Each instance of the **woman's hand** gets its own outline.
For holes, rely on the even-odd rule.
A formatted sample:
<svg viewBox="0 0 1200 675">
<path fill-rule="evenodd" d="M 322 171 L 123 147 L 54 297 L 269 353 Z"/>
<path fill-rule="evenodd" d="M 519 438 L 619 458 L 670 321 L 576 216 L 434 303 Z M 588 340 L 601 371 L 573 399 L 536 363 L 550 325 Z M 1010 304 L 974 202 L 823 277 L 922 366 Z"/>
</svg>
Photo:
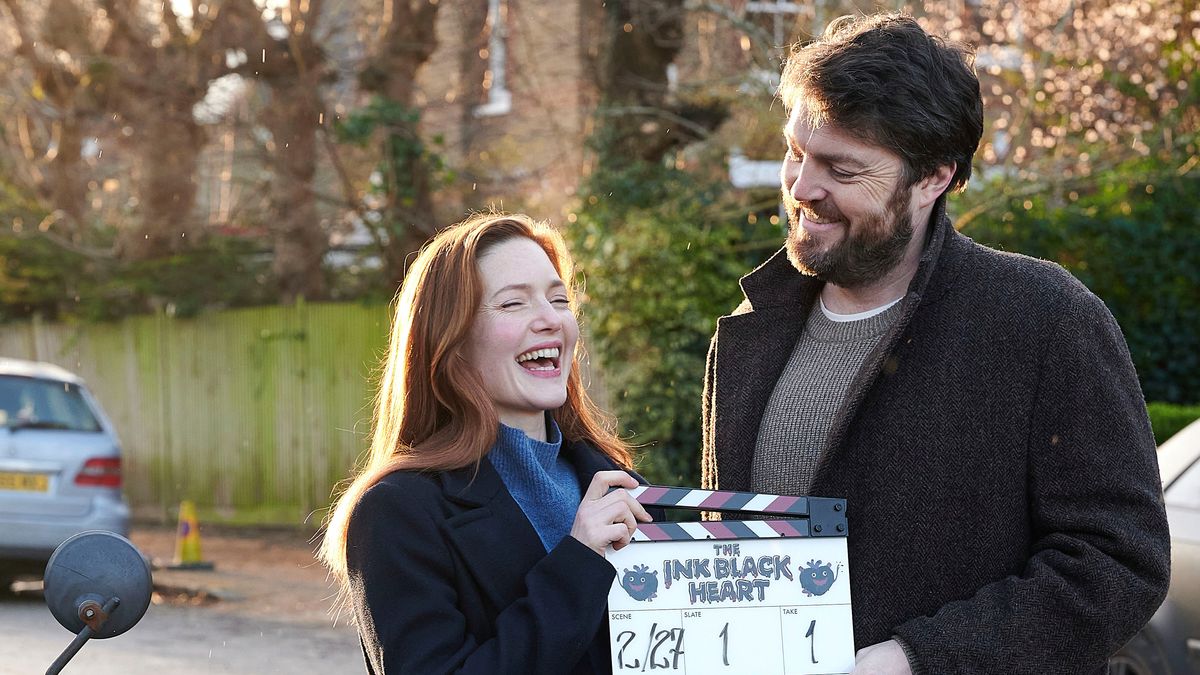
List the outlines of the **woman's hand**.
<svg viewBox="0 0 1200 675">
<path fill-rule="evenodd" d="M 625 471 L 614 470 L 596 472 L 577 511 L 570 535 L 602 556 L 610 543 L 617 550 L 623 548 L 629 541 L 636 528 L 638 521 L 649 523 L 652 519 L 641 504 L 636 501 L 626 490 L 609 490 L 615 487 L 632 489 L 638 486 L 637 481 Z"/>
</svg>

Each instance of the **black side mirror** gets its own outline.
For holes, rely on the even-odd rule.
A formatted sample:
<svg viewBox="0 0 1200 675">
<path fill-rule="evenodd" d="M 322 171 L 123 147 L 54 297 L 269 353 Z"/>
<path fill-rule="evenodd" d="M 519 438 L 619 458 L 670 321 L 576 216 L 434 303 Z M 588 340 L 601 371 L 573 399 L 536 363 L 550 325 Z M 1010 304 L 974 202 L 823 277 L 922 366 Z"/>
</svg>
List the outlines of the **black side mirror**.
<svg viewBox="0 0 1200 675">
<path fill-rule="evenodd" d="M 58 674 L 89 638 L 112 638 L 124 633 L 138 622 L 145 613 L 151 600 L 152 582 L 150 566 L 144 557 L 128 539 L 110 532 L 90 531 L 75 535 L 59 545 L 47 563 L 43 581 L 45 601 L 56 620 L 76 637 L 47 671 L 47 675 Z"/>
</svg>

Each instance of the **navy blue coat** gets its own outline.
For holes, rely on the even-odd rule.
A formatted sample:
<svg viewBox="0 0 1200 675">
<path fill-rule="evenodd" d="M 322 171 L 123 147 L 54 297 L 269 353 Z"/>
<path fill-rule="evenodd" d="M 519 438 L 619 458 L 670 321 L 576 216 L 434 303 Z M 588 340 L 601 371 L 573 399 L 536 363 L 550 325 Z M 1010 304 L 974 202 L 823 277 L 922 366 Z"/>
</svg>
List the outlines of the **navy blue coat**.
<svg viewBox="0 0 1200 675">
<path fill-rule="evenodd" d="M 370 674 L 505 673 L 611 673 L 605 605 L 616 570 L 602 557 L 569 535 L 548 553 L 535 530 L 488 460 L 478 466 L 443 472 L 393 472 L 368 490 L 355 507 L 348 530 L 347 553 L 352 602 Z M 563 456 L 574 466 L 583 492 L 597 471 L 617 468 L 604 456 L 584 444 L 564 443 Z"/>
</svg>

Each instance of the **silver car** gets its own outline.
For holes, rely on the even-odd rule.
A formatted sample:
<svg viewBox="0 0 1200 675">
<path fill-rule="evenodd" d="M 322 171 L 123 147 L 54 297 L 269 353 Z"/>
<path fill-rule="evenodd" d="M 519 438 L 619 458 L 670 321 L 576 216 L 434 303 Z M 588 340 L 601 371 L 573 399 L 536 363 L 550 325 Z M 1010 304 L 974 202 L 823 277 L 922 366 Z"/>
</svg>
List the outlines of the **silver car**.
<svg viewBox="0 0 1200 675">
<path fill-rule="evenodd" d="M 122 496 L 121 449 L 113 427 L 79 377 L 52 364 L 0 358 L 0 581 L 23 574 L 40 573 L 56 546 L 74 534 L 88 530 L 105 530 L 128 536 L 129 510 Z"/>
</svg>

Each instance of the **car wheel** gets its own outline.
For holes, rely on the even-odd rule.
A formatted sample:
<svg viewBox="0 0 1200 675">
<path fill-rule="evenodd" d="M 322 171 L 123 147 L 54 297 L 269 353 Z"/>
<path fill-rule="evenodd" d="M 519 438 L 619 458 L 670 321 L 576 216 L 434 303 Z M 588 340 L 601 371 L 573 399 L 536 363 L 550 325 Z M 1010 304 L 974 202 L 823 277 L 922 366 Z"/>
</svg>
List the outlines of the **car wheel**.
<svg viewBox="0 0 1200 675">
<path fill-rule="evenodd" d="M 1116 653 L 1109 661 L 1109 675 L 1166 675 L 1170 672 L 1156 639 L 1146 631 L 1141 631 Z"/>
</svg>

